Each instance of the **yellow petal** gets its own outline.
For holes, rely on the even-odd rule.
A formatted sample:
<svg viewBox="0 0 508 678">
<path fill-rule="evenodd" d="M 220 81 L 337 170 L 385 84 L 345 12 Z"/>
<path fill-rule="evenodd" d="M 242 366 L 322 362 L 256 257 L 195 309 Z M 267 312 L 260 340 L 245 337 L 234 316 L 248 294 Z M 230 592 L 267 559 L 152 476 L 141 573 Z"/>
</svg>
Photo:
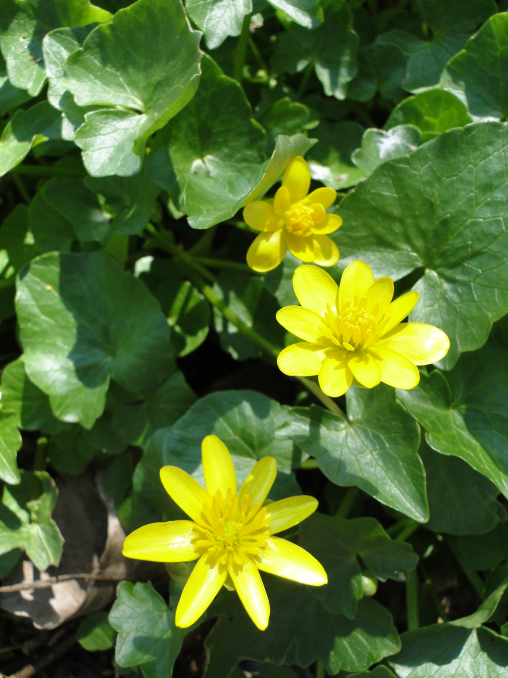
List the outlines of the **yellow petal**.
<svg viewBox="0 0 508 678">
<path fill-rule="evenodd" d="M 310 240 L 314 251 L 314 263 L 324 266 L 332 266 L 339 260 L 339 252 L 338 248 L 331 238 L 326 235 L 311 235 L 308 239 Z"/>
<path fill-rule="evenodd" d="M 283 178 L 282 185 L 288 188 L 291 196 L 291 205 L 303 199 L 307 195 L 310 185 L 311 180 L 310 173 L 307 163 L 300 155 L 291 160 L 286 169 Z"/>
<path fill-rule="evenodd" d="M 339 216 L 332 214 L 326 215 L 326 216 L 324 221 L 319 223 L 315 222 L 315 225 L 311 228 L 311 232 L 319 235 L 328 234 L 334 232 L 342 225 L 343 221 Z"/>
<path fill-rule="evenodd" d="M 320 329 L 322 317 L 315 312 L 300 306 L 289 306 L 281 309 L 277 312 L 276 317 L 277 321 L 287 330 L 296 336 L 308 342 L 315 342 L 324 335 Z"/>
<path fill-rule="evenodd" d="M 323 207 L 319 203 L 315 203 L 310 206 L 310 208 L 312 211 L 312 218 L 314 225 L 321 224 L 326 220 L 327 215 Z"/>
<path fill-rule="evenodd" d="M 291 204 L 291 196 L 289 190 L 286 186 L 281 186 L 277 191 L 274 198 L 274 202 L 273 209 L 275 213 L 279 218 L 283 218 L 286 211 L 290 208 Z"/>
<path fill-rule="evenodd" d="M 212 566 L 210 562 L 210 556 L 206 553 L 199 560 L 186 583 L 180 598 L 175 617 L 175 625 L 181 628 L 186 628 L 192 625 L 203 613 L 209 606 L 226 580 L 227 574 L 227 568 L 219 564 Z"/>
<path fill-rule="evenodd" d="M 202 458 L 205 481 L 208 494 L 215 495 L 219 489 L 225 498 L 228 488 L 230 488 L 234 497 L 237 491 L 237 487 L 235 471 L 231 456 L 225 444 L 216 435 L 210 435 L 205 437 L 202 443 Z"/>
<path fill-rule="evenodd" d="M 162 483 L 165 489 L 178 506 L 198 524 L 202 524 L 202 520 L 201 516 L 203 509 L 204 502 L 208 500 L 208 496 L 204 488 L 193 478 L 187 473 L 178 467 L 166 466 L 160 470 L 160 475 Z"/>
<path fill-rule="evenodd" d="M 363 297 L 369 288 L 374 282 L 374 277 L 372 271 L 368 265 L 360 261 L 355 261 L 346 268 L 341 278 L 339 292 L 339 306 L 341 310 L 345 303 L 354 299 L 355 295 Z"/>
<path fill-rule="evenodd" d="M 312 243 L 309 237 L 302 236 L 295 233 L 287 233 L 287 245 L 289 250 L 295 257 L 304 262 L 314 262 L 316 257 Z"/>
<path fill-rule="evenodd" d="M 377 346 L 368 349 L 376 358 L 381 369 L 381 381 L 393 387 L 407 390 L 413 388 L 419 384 L 420 376 L 418 369 L 408 358 L 401 354 L 386 348 L 382 348 Z"/>
<path fill-rule="evenodd" d="M 247 264 L 254 270 L 260 272 L 266 272 L 273 269 L 280 264 L 287 250 L 285 232 L 281 230 L 272 232 L 259 234 L 249 248 L 247 255 Z"/>
<path fill-rule="evenodd" d="M 378 385 L 381 380 L 381 368 L 378 361 L 374 355 L 365 349 L 364 351 L 349 352 L 346 357 L 348 366 L 354 376 L 363 387 L 372 388 Z"/>
<path fill-rule="evenodd" d="M 127 536 L 124 542 L 122 553 L 126 557 L 155 562 L 185 562 L 195 560 L 199 557 L 199 553 L 195 551 L 193 544 L 200 537 L 193 522 L 184 520 L 161 523 L 155 523 L 144 526 L 136 530 Z"/>
<path fill-rule="evenodd" d="M 228 568 L 229 572 L 239 596 L 247 612 L 255 624 L 260 630 L 264 630 L 268 625 L 270 610 L 268 598 L 258 570 L 252 559 L 244 554 L 243 556 L 244 564 L 240 566 L 233 562 Z"/>
<path fill-rule="evenodd" d="M 448 337 L 443 331 L 430 325 L 418 323 L 401 323 L 382 338 L 376 345 L 390 349 L 405 356 L 416 365 L 424 365 L 431 364 L 440 360 L 447 354 L 450 345 Z"/>
<path fill-rule="evenodd" d="M 250 203 L 244 208 L 243 215 L 245 223 L 256 230 L 263 231 L 273 231 L 279 228 L 279 218 L 275 215 L 273 207 L 268 203 L 264 201 L 255 201 Z"/>
<path fill-rule="evenodd" d="M 365 295 L 368 301 L 368 309 L 371 310 L 378 303 L 379 311 L 376 317 L 381 317 L 387 310 L 393 298 L 394 288 L 393 280 L 389 277 L 381 277 L 373 283 L 367 291 Z"/>
<path fill-rule="evenodd" d="M 326 187 L 321 187 L 311 192 L 307 197 L 308 204 L 318 203 L 322 205 L 325 210 L 332 205 L 335 200 L 337 196 L 337 192 L 333 189 Z"/>
<path fill-rule="evenodd" d="M 285 374 L 291 376 L 313 376 L 318 374 L 329 350 L 329 349 L 319 345 L 305 342 L 301 342 L 289 346 L 280 353 L 277 359 L 277 363 L 280 370 Z"/>
<path fill-rule="evenodd" d="M 300 303 L 303 307 L 314 311 L 323 317 L 327 309 L 327 304 L 331 307 L 333 311 L 336 311 L 337 294 L 339 289 L 337 284 L 329 274 L 318 267 L 309 265 L 297 267 L 293 277 L 293 284 L 295 293 Z"/>
<path fill-rule="evenodd" d="M 257 505 L 262 506 L 274 482 L 277 472 L 277 462 L 273 457 L 267 456 L 257 462 L 244 482 L 237 497 L 237 505 L 241 505 L 243 497 L 247 494 L 252 494 L 251 506 Z"/>
<path fill-rule="evenodd" d="M 409 315 L 417 303 L 419 295 L 417 291 L 412 291 L 403 295 L 396 300 L 392 302 L 386 311 L 386 315 L 389 319 L 386 325 L 383 325 L 380 332 L 380 336 L 383 336 L 396 326 Z"/>
<path fill-rule="evenodd" d="M 328 580 L 326 572 L 320 563 L 310 554 L 300 547 L 286 540 L 276 537 L 269 537 L 267 541 L 267 545 L 262 551 L 261 555 L 255 559 L 260 570 L 304 584 L 315 586 L 327 584 Z"/>
<path fill-rule="evenodd" d="M 325 394 L 331 397 L 338 397 L 344 394 L 349 388 L 353 382 L 353 375 L 347 365 L 346 356 L 346 350 L 340 349 L 329 354 L 327 358 L 323 363 L 318 377 L 320 387 Z"/>
<path fill-rule="evenodd" d="M 318 502 L 314 497 L 302 495 L 283 499 L 272 503 L 267 506 L 267 511 L 266 515 L 271 518 L 268 528 L 270 534 L 274 534 L 290 528 L 300 523 L 312 514 L 318 508 Z"/>
</svg>

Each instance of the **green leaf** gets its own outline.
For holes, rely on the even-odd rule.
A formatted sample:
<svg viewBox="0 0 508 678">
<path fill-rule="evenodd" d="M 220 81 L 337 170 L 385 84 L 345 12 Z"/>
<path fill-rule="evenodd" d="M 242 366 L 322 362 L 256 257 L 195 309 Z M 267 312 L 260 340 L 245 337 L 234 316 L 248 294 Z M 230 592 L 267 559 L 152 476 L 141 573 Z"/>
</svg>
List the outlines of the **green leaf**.
<svg viewBox="0 0 508 678">
<path fill-rule="evenodd" d="M 314 69 L 324 88 L 325 94 L 340 99 L 346 99 L 346 86 L 355 76 L 357 72 L 356 59 L 359 39 L 352 27 L 352 15 L 348 5 L 344 3 L 340 8 L 328 10 L 323 24 L 312 31 L 294 25 L 285 33 L 281 34 L 278 38 L 272 60 L 272 67 L 276 73 L 299 73 L 307 67 Z"/>
<path fill-rule="evenodd" d="M 20 474 L 17 464 L 17 453 L 21 447 L 22 443 L 22 439 L 17 426 L 18 417 L 16 412 L 11 411 L 4 409 L 3 396 L 2 394 L 2 407 L 0 410 L 0 478 L 8 483 L 13 484 L 20 482 Z"/>
<path fill-rule="evenodd" d="M 201 345 L 208 335 L 211 313 L 209 304 L 203 297 L 189 282 L 184 280 L 180 270 L 176 267 L 169 268 L 164 260 L 144 257 L 136 262 L 136 273 L 158 300 L 172 330 L 171 335 L 171 343 L 175 349 L 177 356 L 182 357 L 189 354 Z"/>
<path fill-rule="evenodd" d="M 363 102 L 370 101 L 378 90 L 382 96 L 392 101 L 397 101 L 405 95 L 402 85 L 406 72 L 407 57 L 404 52 L 397 44 L 385 43 L 381 42 L 383 35 L 377 41 L 361 49 L 358 58 L 358 74 L 348 86 L 347 95 L 351 99 Z"/>
<path fill-rule="evenodd" d="M 267 273 L 264 277 L 264 284 L 269 293 L 277 299 L 280 307 L 299 304 L 297 298 L 294 292 L 293 281 L 293 276 L 296 269 L 302 263 L 294 257 L 288 252 L 278 267 Z"/>
<path fill-rule="evenodd" d="M 323 11 L 319 6 L 319 0 L 268 0 L 269 4 L 276 8 L 281 10 L 295 22 L 300 25 L 308 29 L 315 29 L 323 21 Z"/>
<path fill-rule="evenodd" d="M 44 197 L 44 188 L 52 183 L 51 181 L 46 184 L 37 192 L 30 205 L 29 210 L 29 225 L 34 238 L 35 244 L 41 253 L 56 251 L 69 251 L 73 242 L 77 239 L 76 233 L 71 223 L 64 218 L 58 211 L 50 206 Z"/>
<path fill-rule="evenodd" d="M 98 450 L 91 445 L 86 434 L 85 429 L 78 425 L 74 425 L 68 429 L 51 436 L 48 446 L 48 456 L 52 467 L 59 473 L 63 473 L 73 475 L 78 475 L 83 472 Z"/>
<path fill-rule="evenodd" d="M 430 89 L 408 98 L 403 101 L 392 111 L 388 120 L 385 125 L 385 129 L 391 129 L 399 125 L 413 125 L 421 131 L 421 139 L 422 143 L 454 127 L 462 127 L 473 122 L 465 106 L 458 98 L 446 90 L 438 89 Z"/>
<path fill-rule="evenodd" d="M 420 449 L 420 455 L 425 467 L 430 515 L 426 528 L 438 533 L 447 533 L 456 535 L 479 534 L 492 530 L 501 521 L 506 520 L 507 516 L 505 509 L 497 500 L 498 490 L 489 480 L 475 471 L 459 458 L 438 454 L 423 443 Z"/>
<path fill-rule="evenodd" d="M 352 152 L 361 146 L 364 129 L 360 124 L 349 122 L 343 122 L 331 124 L 323 120 L 313 134 L 318 140 L 317 144 L 309 150 L 307 159 L 312 178 L 331 188 L 338 190 L 356 185 L 364 176 L 364 172 L 352 162 Z"/>
<path fill-rule="evenodd" d="M 508 351 L 495 340 L 490 340 L 486 346 L 476 352 L 463 354 L 455 367 L 446 377 L 436 369 L 428 376 L 422 373 L 420 385 L 411 391 L 397 391 L 397 397 L 426 430 L 426 440 L 431 447 L 442 454 L 459 457 L 465 461 L 474 469 L 488 478 L 508 498 L 508 469 L 505 452 L 508 435 L 508 421 L 506 404 L 508 400 Z"/>
<path fill-rule="evenodd" d="M 14 86 L 28 91 L 28 95 L 35 96 L 41 91 L 46 79 L 42 49 L 44 35 L 53 29 L 66 26 L 83 26 L 95 22 L 109 21 L 111 13 L 92 5 L 86 0 L 72 0 L 72 2 L 62 2 L 58 0 L 28 0 L 20 5 L 14 0 L 3 0 L 0 4 L 0 46 L 6 62 L 10 81 Z"/>
<path fill-rule="evenodd" d="M 458 678 L 466 678 L 470 676 L 484 676 L 490 678 L 503 678 L 508 662 L 508 639 L 479 624 L 471 624 L 471 618 L 463 618 L 454 622 L 433 625 L 414 631 L 410 631 L 402 635 L 402 650 L 390 663 L 400 678 L 447 678 L 451 676 Z"/>
<path fill-rule="evenodd" d="M 116 635 L 115 631 L 110 624 L 108 620 L 108 613 L 104 611 L 100 611 L 91 614 L 81 621 L 76 633 L 76 637 L 81 646 L 87 651 L 92 652 L 108 650 L 114 646 Z"/>
<path fill-rule="evenodd" d="M 53 412 L 62 421 L 79 422 L 88 429 L 103 412 L 110 376 L 131 392 L 156 388 L 171 371 L 172 363 L 169 347 L 169 328 L 158 303 L 139 280 L 121 270 L 117 263 L 102 251 L 88 254 L 46 254 L 34 260 L 19 279 L 17 287 L 17 310 L 20 327 L 20 337 L 24 352 L 23 358 L 29 378 L 49 396 Z"/>
<path fill-rule="evenodd" d="M 270 495 L 271 500 L 302 493 L 290 469 L 299 467 L 301 453 L 285 433 L 289 412 L 288 408 L 256 392 L 244 390 L 215 392 L 198 400 L 173 426 L 161 429 L 154 434 L 147 446 L 134 474 L 134 490 L 143 502 L 157 510 L 171 512 L 175 509 L 160 481 L 159 472 L 164 464 L 178 466 L 190 474 L 199 482 L 204 483 L 201 453 L 202 440 L 208 435 L 218 435 L 231 453 L 239 485 L 243 482 L 256 462 L 264 456 L 274 456 L 278 465 L 278 475 Z"/>
<path fill-rule="evenodd" d="M 175 370 L 173 374 L 156 389 L 146 393 L 140 393 L 133 396 L 122 406 L 115 410 L 112 420 L 113 429 L 118 432 L 124 441 L 130 444 L 141 446 L 145 445 L 154 432 L 176 422 L 196 401 L 196 396 L 186 382 L 182 372 Z"/>
<path fill-rule="evenodd" d="M 221 272 L 214 283 L 214 290 L 217 294 L 238 317 L 248 326 L 276 345 L 283 345 L 284 331 L 277 322 L 275 317 L 279 307 L 275 299 L 266 290 L 263 280 L 259 277 L 226 270 Z M 219 337 L 222 349 L 230 353 L 237 360 L 244 360 L 262 355 L 262 351 L 248 339 L 214 307 L 214 319 L 215 329 Z"/>
<path fill-rule="evenodd" d="M 300 546 L 314 555 L 323 566 L 327 573 L 329 582 L 327 586 L 313 588 L 312 592 L 331 613 L 344 613 L 348 618 L 355 619 L 358 602 L 362 597 L 362 567 L 358 561 L 359 557 L 366 567 L 384 582 L 388 578 L 398 581 L 406 580 L 410 571 L 416 567 L 418 559 L 409 544 L 393 542 L 375 519 L 367 517 L 350 520 L 344 520 L 320 514 L 316 514 L 300 525 Z"/>
<path fill-rule="evenodd" d="M 141 167 L 146 141 L 152 133 L 161 128 L 189 102 L 197 88 L 201 53 L 198 47 L 200 33 L 191 30 L 179 0 L 139 0 L 131 6 L 119 11 L 108 24 L 97 26 L 86 39 L 82 47 L 68 57 L 62 84 L 71 92 L 78 106 L 99 106 L 103 108 L 85 114 L 85 121 L 74 138 L 82 150 L 84 163 L 89 173 L 95 176 L 119 175 L 128 176 L 137 172 Z"/>
<path fill-rule="evenodd" d="M 57 433 L 65 429 L 67 425 L 56 418 L 53 414 L 48 396 L 29 380 L 23 361 L 19 359 L 10 363 L 3 369 L 1 381 L 2 405 L 5 409 L 15 412 L 17 416 L 16 423 L 23 430 L 35 431 L 40 430 L 47 433 Z"/>
<path fill-rule="evenodd" d="M 278 95 L 284 93 L 277 88 L 274 90 L 263 90 L 260 104 L 256 109 L 256 119 L 269 133 L 274 138 L 280 134 L 287 135 L 296 134 L 316 127 L 320 123 L 316 113 L 306 105 L 287 96 L 282 96 L 280 99 Z"/>
<path fill-rule="evenodd" d="M 173 666 L 182 646 L 183 640 L 189 630 L 176 627 L 174 622 L 175 612 L 169 609 L 162 597 L 154 589 L 151 583 L 134 583 L 122 581 L 117 588 L 117 599 L 109 614 L 110 625 L 119 633 L 116 645 L 115 660 L 120 667 L 131 667 L 140 666 L 144 678 L 166 678 L 172 675 Z"/>
<path fill-rule="evenodd" d="M 388 160 L 408 155 L 417 149 L 420 143 L 420 134 L 418 129 L 412 125 L 400 125 L 386 132 L 382 130 L 374 129 L 368 129 L 364 132 L 360 148 L 353 152 L 352 156 L 352 160 L 355 165 L 360 168 L 365 175 L 371 174 L 379 165 Z"/>
<path fill-rule="evenodd" d="M 4 116 L 11 110 L 19 106 L 29 100 L 30 97 L 25 90 L 14 87 L 11 83 L 7 75 L 7 72 L 2 68 L 0 71 L 0 117 Z"/>
<path fill-rule="evenodd" d="M 508 112 L 508 96 L 498 75 L 505 70 L 508 64 L 508 13 L 500 13 L 493 16 L 485 23 L 477 34 L 471 38 L 463 50 L 456 55 L 447 65 L 441 79 L 440 86 L 451 91 L 464 102 L 473 118 L 506 119 Z"/>
<path fill-rule="evenodd" d="M 346 394 L 349 421 L 313 405 L 309 408 L 293 408 L 287 432 L 295 443 L 306 453 L 316 458 L 320 469 L 333 482 L 342 486 L 357 486 L 384 504 L 390 506 L 420 522 L 424 522 L 429 518 L 425 489 L 425 475 L 422 463 L 418 455 L 419 429 L 415 421 L 395 401 L 395 393 L 390 387 L 380 386 L 372 390 L 352 388 Z"/>
<path fill-rule="evenodd" d="M 212 50 L 220 46 L 228 36 L 237 37 L 241 33 L 244 17 L 252 12 L 252 0 L 186 0 L 186 9 L 188 15 L 196 25 L 204 33 L 208 49 Z"/>
<path fill-rule="evenodd" d="M 18 271 L 35 256 L 39 253 L 34 243 L 33 234 L 29 231 L 28 212 L 26 205 L 18 204 L 8 217 L 4 220 L 0 229 L 0 252 L 4 251 L 7 255 L 8 261 L 8 268 L 6 272 L 6 277 L 9 277 Z"/>
<path fill-rule="evenodd" d="M 254 186 L 258 183 L 264 168 L 265 135 L 261 127 L 253 120 L 251 107 L 242 89 L 237 82 L 227 77 L 210 57 L 204 57 L 202 63 L 203 73 L 198 91 L 191 102 L 158 137 L 156 144 L 159 150 L 149 155 L 148 170 L 152 179 L 164 188 L 168 187 L 167 168 L 176 173 L 185 209 L 189 216 L 189 223 L 194 228 L 207 228 L 234 215 Z"/>
<path fill-rule="evenodd" d="M 4 175 L 21 162 L 31 149 L 33 144 L 48 139 L 61 139 L 61 115 L 48 102 L 44 101 L 25 110 L 19 109 L 5 127 L 0 138 L 0 176 Z"/>
<path fill-rule="evenodd" d="M 485 571 L 490 570 L 498 566 L 508 555 L 508 522 L 498 523 L 495 528 L 485 534 L 470 536 L 460 536 L 457 540 L 457 547 L 465 563 L 474 570 L 481 570 Z"/>
<path fill-rule="evenodd" d="M 383 666 L 377 666 L 374 670 L 351 674 L 350 678 L 397 678 L 387 667 Z"/>
<path fill-rule="evenodd" d="M 235 594 L 225 592 L 219 596 L 210 609 L 209 615 L 219 614 L 219 620 L 205 641 L 210 657 L 205 678 L 226 678 L 231 675 L 239 660 L 245 658 L 261 661 L 290 664 L 306 667 L 318 658 L 330 674 L 335 674 L 342 670 L 351 671 L 363 670 L 384 657 L 396 653 L 400 647 L 400 642 L 390 614 L 383 606 L 371 599 L 360 600 L 355 620 L 328 611 L 319 599 L 314 596 L 310 587 L 269 576 L 264 576 L 271 609 L 269 627 L 263 632 L 256 629 Z"/>
<path fill-rule="evenodd" d="M 42 571 L 46 570 L 49 565 L 58 565 L 62 554 L 63 544 L 63 538 L 51 515 L 57 499 L 57 491 L 55 483 L 47 472 L 35 472 L 21 471 L 21 483 L 16 486 L 5 486 L 3 492 L 3 502 L 0 506 L 0 533 L 1 537 L 0 553 L 6 553 L 14 548 L 24 548 L 30 558 L 38 569 Z"/>
<path fill-rule="evenodd" d="M 345 225 L 334 237 L 341 250 L 341 269 L 357 259 L 361 251 L 361 259 L 372 267 L 376 276 L 389 275 L 397 280 L 418 268 L 425 267 L 423 276 L 414 287 L 420 294 L 420 300 L 410 317 L 411 321 L 429 323 L 442 329 L 450 336 L 451 348 L 441 364 L 449 370 L 462 352 L 475 350 L 486 342 L 492 323 L 508 312 L 508 267 L 507 262 L 508 232 L 504 224 L 504 213 L 498 209 L 508 194 L 508 162 L 505 149 L 508 142 L 508 126 L 492 121 L 449 131 L 426 143 L 408 157 L 385 162 L 351 192 L 340 204 L 340 213 Z"/>
</svg>

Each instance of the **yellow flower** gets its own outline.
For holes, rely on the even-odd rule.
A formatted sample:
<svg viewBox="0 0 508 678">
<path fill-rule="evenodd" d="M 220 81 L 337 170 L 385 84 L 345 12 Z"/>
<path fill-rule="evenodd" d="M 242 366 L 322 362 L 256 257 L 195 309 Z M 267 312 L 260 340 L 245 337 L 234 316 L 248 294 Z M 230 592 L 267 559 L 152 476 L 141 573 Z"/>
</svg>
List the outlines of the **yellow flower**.
<svg viewBox="0 0 508 678">
<path fill-rule="evenodd" d="M 325 266 L 330 266 L 336 263 L 339 257 L 339 250 L 327 234 L 334 232 L 341 226 L 342 220 L 339 216 L 325 213 L 335 200 L 337 192 L 330 188 L 322 187 L 307 195 L 311 179 L 307 163 L 302 157 L 296 156 L 287 166 L 281 186 L 277 191 L 272 204 L 266 201 L 254 201 L 246 206 L 243 213 L 244 220 L 251 227 L 262 232 L 256 238 L 247 252 L 247 263 L 254 271 L 265 272 L 271 270 L 281 263 L 287 249 L 297 258 L 305 262 L 312 262 Z"/>
<path fill-rule="evenodd" d="M 301 305 L 285 307 L 277 313 L 277 320 L 284 328 L 304 341 L 288 346 L 278 355 L 278 366 L 284 374 L 296 376 L 309 376 L 318 375 L 320 387 L 327 396 L 337 397 L 345 393 L 352 384 L 371 389 L 382 382 L 399 389 L 412 389 L 419 383 L 419 372 L 416 366 L 437 362 L 445 356 L 449 348 L 449 339 L 445 333 L 431 325 L 401 321 L 412 311 L 418 300 L 418 292 L 411 291 L 392 302 L 394 287 L 391 277 L 382 277 L 375 281 L 370 266 L 357 260 L 348 266 L 342 276 L 340 288 L 328 273 L 315 266 L 301 266 L 296 269 L 293 279 L 295 293 Z"/>
<path fill-rule="evenodd" d="M 131 533 L 125 540 L 123 554 L 127 557 L 159 562 L 184 562 L 198 560 L 183 590 L 176 612 L 175 625 L 184 628 L 191 626 L 205 611 L 223 585 L 236 590 L 249 615 L 259 629 L 264 630 L 268 624 L 270 610 L 269 603 L 259 570 L 309 585 L 319 586 L 327 583 L 327 575 L 318 561 L 299 546 L 273 535 L 299 523 L 315 511 L 319 502 L 311 496 L 299 496 L 264 504 L 276 476 L 277 466 L 274 457 L 265 457 L 256 464 L 238 492 L 234 467 L 227 447 L 215 435 L 209 435 L 202 442 L 202 458 L 206 489 L 183 470 L 170 466 L 162 467 L 160 474 L 164 487 L 173 500 L 190 516 L 191 520 L 180 520 L 147 525 Z"/>
</svg>

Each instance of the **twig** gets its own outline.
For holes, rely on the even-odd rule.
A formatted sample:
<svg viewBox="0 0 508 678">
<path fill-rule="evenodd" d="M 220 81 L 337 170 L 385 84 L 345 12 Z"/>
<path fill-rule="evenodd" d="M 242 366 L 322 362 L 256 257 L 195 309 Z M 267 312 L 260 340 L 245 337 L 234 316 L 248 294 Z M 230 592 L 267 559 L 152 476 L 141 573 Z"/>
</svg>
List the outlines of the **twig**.
<svg viewBox="0 0 508 678">
<path fill-rule="evenodd" d="M 61 582 L 70 581 L 74 579 L 79 579 L 99 581 L 116 582 L 122 581 L 124 579 L 100 575 L 95 575 L 82 573 L 80 574 L 72 574 L 60 575 L 46 579 L 32 582 L 26 582 L 10 585 L 0 587 L 0 594 L 18 592 L 27 590 L 40 589 L 48 587 Z"/>
<path fill-rule="evenodd" d="M 10 678 L 30 678 L 38 672 L 51 664 L 57 659 L 65 655 L 77 641 L 76 636 L 73 634 L 68 636 L 61 642 L 32 664 L 28 664 L 17 672 L 8 677 Z"/>
</svg>

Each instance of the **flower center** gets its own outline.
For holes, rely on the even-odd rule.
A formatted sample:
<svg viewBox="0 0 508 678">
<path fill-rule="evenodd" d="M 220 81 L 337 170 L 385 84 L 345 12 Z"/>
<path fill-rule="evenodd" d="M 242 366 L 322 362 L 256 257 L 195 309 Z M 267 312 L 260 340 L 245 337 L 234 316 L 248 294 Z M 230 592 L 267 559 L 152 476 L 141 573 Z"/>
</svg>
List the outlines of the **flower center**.
<svg viewBox="0 0 508 678">
<path fill-rule="evenodd" d="M 336 345 L 349 351 L 363 350 L 375 344 L 379 336 L 379 332 L 389 319 L 384 316 L 378 319 L 379 309 L 378 303 L 369 311 L 367 298 L 355 295 L 354 299 L 347 302 L 343 305 L 342 314 L 335 313 L 328 304 L 322 325 L 323 335 Z"/>
<path fill-rule="evenodd" d="M 313 210 L 309 207 L 305 206 L 300 203 L 295 203 L 286 211 L 284 216 L 285 220 L 285 229 L 290 233 L 294 232 L 300 236 L 306 236 L 310 235 L 310 230 L 314 224 L 313 217 Z"/>
<path fill-rule="evenodd" d="M 251 506 L 252 496 L 248 494 L 244 496 L 239 506 L 232 491 L 228 488 L 225 498 L 219 489 L 211 500 L 204 503 L 202 515 L 203 525 L 194 525 L 201 535 L 194 545 L 204 553 L 208 552 L 216 562 L 220 559 L 223 565 L 231 564 L 232 560 L 238 565 L 242 565 L 244 561 L 242 554 L 259 555 L 266 544 L 266 539 L 269 535 L 267 527 L 272 518 L 266 516 L 266 509 L 255 505 Z"/>
</svg>

